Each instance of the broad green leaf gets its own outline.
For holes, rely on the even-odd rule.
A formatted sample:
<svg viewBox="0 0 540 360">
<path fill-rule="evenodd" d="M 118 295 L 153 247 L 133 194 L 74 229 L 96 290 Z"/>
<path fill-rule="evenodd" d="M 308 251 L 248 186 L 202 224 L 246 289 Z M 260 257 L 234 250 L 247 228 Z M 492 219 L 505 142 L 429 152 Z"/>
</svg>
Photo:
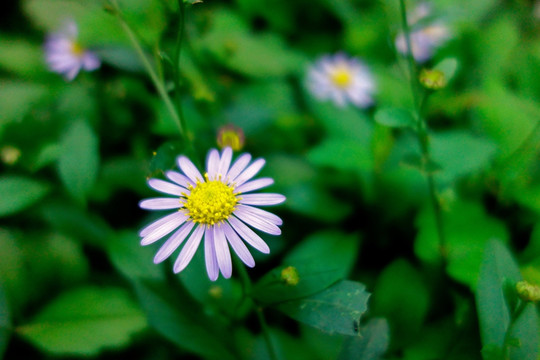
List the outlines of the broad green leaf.
<svg viewBox="0 0 540 360">
<path fill-rule="evenodd" d="M 17 313 L 19 309 L 26 305 L 30 297 L 29 295 L 32 289 L 27 285 L 30 280 L 29 271 L 25 262 L 25 255 L 19 240 L 15 232 L 4 229 L 0 229 L 0 252 L 3 256 L 0 266 L 0 283 L 7 301 L 11 308 L 11 313 Z"/>
<path fill-rule="evenodd" d="M 376 318 L 369 321 L 366 325 L 361 327 L 357 336 L 349 337 L 346 338 L 339 356 L 338 360 L 380 360 L 388 348 L 389 342 L 389 327 L 387 321 L 384 319 L 378 319 Z"/>
<path fill-rule="evenodd" d="M 519 346 L 509 345 L 509 360 L 536 360 L 538 356 L 540 343 L 539 333 L 538 314 L 533 304 L 528 304 L 521 315 L 509 330 L 513 308 L 508 305 L 504 291 L 505 282 L 509 281 L 514 284 L 522 279 L 519 269 L 511 254 L 503 243 L 496 240 L 492 240 L 487 243 L 481 267 L 476 295 L 476 299 L 480 328 L 480 333 L 483 346 L 483 353 L 498 354 L 504 353 L 505 339 L 517 339 Z"/>
<path fill-rule="evenodd" d="M 167 287 L 144 281 L 136 282 L 136 290 L 140 301 L 148 317 L 149 323 L 154 327 L 156 331 L 179 347 L 209 359 L 219 359 L 230 360 L 235 359 L 228 347 L 232 342 L 230 338 L 225 332 L 221 331 L 218 323 L 210 322 L 207 316 L 201 312 L 199 307 L 193 303 L 185 292 L 179 293 Z"/>
<path fill-rule="evenodd" d="M 430 299 L 429 292 L 421 275 L 411 264 L 401 258 L 387 266 L 380 275 L 373 291 L 373 298 L 371 302 L 371 310 L 375 315 L 386 317 L 391 325 L 392 333 L 392 346 L 398 348 L 414 339 L 423 324 L 430 305 Z"/>
<path fill-rule="evenodd" d="M 11 318 L 10 311 L 7 298 L 3 287 L 0 282 L 0 359 L 2 359 L 4 353 L 9 341 L 11 334 Z"/>
<path fill-rule="evenodd" d="M 45 85 L 34 83 L 18 81 L 10 81 L 0 80 L 0 107 L 2 110 L 0 113 L 0 135 L 1 137 L 4 125 L 10 122 L 18 122 L 22 121 L 25 115 L 35 106 L 46 97 L 48 90 L 47 86 Z"/>
<path fill-rule="evenodd" d="M 390 127 L 398 128 L 415 127 L 416 122 L 412 114 L 408 110 L 397 108 L 384 108 L 377 110 L 374 116 L 374 120 L 378 123 L 382 125 Z"/>
<path fill-rule="evenodd" d="M 448 83 L 452 80 L 455 75 L 455 74 L 458 69 L 458 63 L 456 58 L 446 58 L 435 65 L 434 70 L 438 70 L 442 72 L 444 75 L 446 82 Z"/>
<path fill-rule="evenodd" d="M 0 177 L 0 194 L 3 194 L 0 198 L 0 217 L 10 215 L 21 211 L 33 205 L 39 201 L 48 193 L 50 189 L 49 185 L 42 182 L 25 177 L 14 175 L 5 175 Z"/>
<path fill-rule="evenodd" d="M 356 282 L 344 280 L 323 291 L 301 299 L 284 302 L 277 305 L 277 308 L 294 319 L 329 333 L 336 333 L 353 336 L 357 335 L 359 323 L 361 317 L 367 309 L 367 302 L 370 295 L 365 289 L 364 285 Z"/>
<path fill-rule="evenodd" d="M 50 303 L 28 323 L 17 327 L 15 332 L 36 346 L 48 352 L 58 355 L 94 356 L 106 348 L 119 348 L 128 344 L 131 336 L 143 330 L 147 325 L 144 315 L 122 288 L 112 288 L 83 287 L 62 294 Z"/>
<path fill-rule="evenodd" d="M 320 144 L 309 151 L 308 156 L 309 161 L 318 166 L 330 167 L 344 171 L 354 171 L 369 170 L 373 168 L 373 154 L 370 148 L 370 143 L 360 143 L 356 140 L 350 139 L 344 139 L 335 137 L 331 137 L 326 139 Z"/>
<path fill-rule="evenodd" d="M 58 160 L 58 167 L 61 179 L 69 193 L 78 200 L 83 201 L 95 182 L 97 175 L 99 164 L 99 158 L 98 139 L 95 133 L 85 121 L 80 120 L 71 124 L 64 135 L 61 140 L 61 154 Z"/>
<path fill-rule="evenodd" d="M 44 53 L 42 47 L 39 45 L 31 43 L 21 38 L 12 38 L 0 37 L 0 67 L 12 73 L 27 79 L 37 75 L 43 74 L 45 71 Z"/>
<path fill-rule="evenodd" d="M 352 267 L 357 256 L 359 245 L 359 239 L 357 235 L 349 235 L 338 232 L 326 231 L 311 235 L 293 249 L 289 255 L 285 257 L 281 266 L 271 271 L 258 281 L 253 290 L 253 294 L 261 303 L 272 303 L 299 298 L 316 293 L 345 278 Z M 295 268 L 298 273 L 299 282 L 295 285 L 287 284 L 282 278 L 282 271 L 291 266 Z"/>
<path fill-rule="evenodd" d="M 509 237 L 507 230 L 502 222 L 486 214 L 482 205 L 474 202 L 457 201 L 448 205 L 448 209 L 442 211 L 443 223 L 443 230 L 445 235 L 447 258 L 447 272 L 454 279 L 475 289 L 477 281 L 484 247 L 489 239 L 495 238 L 506 242 Z M 433 264 L 440 262 L 440 255 L 439 240 L 435 224 L 435 220 L 431 206 L 426 204 L 423 211 L 417 217 L 416 224 L 419 229 L 414 246 L 415 252 L 419 258 L 428 263 Z"/>
</svg>

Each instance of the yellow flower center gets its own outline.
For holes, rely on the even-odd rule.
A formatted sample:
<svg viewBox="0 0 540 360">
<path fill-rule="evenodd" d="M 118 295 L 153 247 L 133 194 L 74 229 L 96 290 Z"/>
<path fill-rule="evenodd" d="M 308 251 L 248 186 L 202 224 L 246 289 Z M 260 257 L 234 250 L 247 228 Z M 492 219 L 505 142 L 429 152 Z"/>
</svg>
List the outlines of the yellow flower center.
<svg viewBox="0 0 540 360">
<path fill-rule="evenodd" d="M 232 214 L 239 199 L 235 195 L 233 187 L 229 186 L 218 180 L 207 181 L 209 176 L 205 175 L 207 182 L 197 182 L 196 186 L 189 185 L 190 194 L 186 196 L 185 202 L 183 206 L 187 211 L 187 213 L 193 222 L 204 224 L 211 225 L 224 221 Z"/>
<path fill-rule="evenodd" d="M 75 42 L 73 42 L 72 45 L 72 53 L 76 56 L 81 56 L 83 55 L 85 50 L 79 43 Z"/>
<path fill-rule="evenodd" d="M 352 81 L 352 77 L 348 69 L 341 67 L 333 71 L 331 75 L 331 79 L 334 84 L 335 85 L 340 88 L 344 88 L 348 87 L 351 83 Z"/>
</svg>

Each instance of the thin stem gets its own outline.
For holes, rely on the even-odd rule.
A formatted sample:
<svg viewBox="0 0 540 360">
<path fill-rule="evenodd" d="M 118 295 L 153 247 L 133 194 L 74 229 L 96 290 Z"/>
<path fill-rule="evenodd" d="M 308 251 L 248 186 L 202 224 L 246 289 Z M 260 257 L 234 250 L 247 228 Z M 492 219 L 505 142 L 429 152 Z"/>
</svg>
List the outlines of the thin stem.
<svg viewBox="0 0 540 360">
<path fill-rule="evenodd" d="M 185 132 L 180 117 L 169 96 L 162 81 L 161 81 L 152 65 L 144 52 L 136 35 L 122 16 L 116 0 L 110 0 L 114 8 L 114 13 L 118 19 L 121 25 L 142 62 L 142 63 L 149 75 L 160 96 L 165 103 L 166 107 L 176 124 L 182 137 L 185 137 Z"/>
<path fill-rule="evenodd" d="M 427 178 L 429 194 L 435 216 L 436 227 L 439 241 L 440 252 L 444 263 L 446 260 L 447 252 L 445 236 L 443 226 L 442 211 L 440 203 L 437 197 L 436 187 L 432 169 L 429 169 L 432 163 L 429 146 L 429 138 L 427 130 L 427 124 L 423 115 L 423 111 L 426 99 L 426 97 L 421 95 L 418 79 L 418 75 L 415 61 L 413 56 L 410 33 L 410 29 L 408 24 L 405 4 L 405 0 L 400 0 L 400 6 L 403 30 L 406 41 L 407 49 L 407 55 L 411 90 L 417 122 L 416 134 L 420 147 L 422 153 L 423 161 L 427 168 L 425 172 Z"/>
<path fill-rule="evenodd" d="M 243 290 L 243 294 L 244 298 L 250 298 L 253 302 L 255 306 L 255 311 L 267 346 L 270 357 L 273 360 L 277 360 L 278 358 L 270 335 L 270 331 L 268 325 L 264 316 L 263 308 L 251 297 L 251 293 L 252 283 L 246 270 L 244 264 L 235 257 L 236 264 L 239 271 L 240 278 L 242 283 Z"/>
</svg>

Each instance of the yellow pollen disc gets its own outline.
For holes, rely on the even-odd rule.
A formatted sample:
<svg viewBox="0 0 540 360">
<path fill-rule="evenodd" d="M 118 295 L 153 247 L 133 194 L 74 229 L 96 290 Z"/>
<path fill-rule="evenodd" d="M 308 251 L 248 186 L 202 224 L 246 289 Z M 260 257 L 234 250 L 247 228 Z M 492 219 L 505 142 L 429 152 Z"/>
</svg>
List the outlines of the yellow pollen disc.
<svg viewBox="0 0 540 360">
<path fill-rule="evenodd" d="M 234 193 L 233 187 L 229 186 L 218 180 L 209 181 L 206 175 L 207 182 L 199 182 L 194 186 L 189 185 L 190 194 L 186 196 L 186 200 L 183 206 L 189 216 L 193 222 L 210 225 L 214 225 L 227 219 L 233 212 L 238 201 L 238 199 Z"/>
<path fill-rule="evenodd" d="M 83 47 L 79 44 L 77 42 L 73 42 L 72 45 L 72 49 L 71 49 L 73 54 L 77 56 L 79 56 L 83 55 L 84 51 L 85 51 Z"/>
<path fill-rule="evenodd" d="M 338 87 L 343 88 L 345 88 L 350 85 L 352 81 L 352 77 L 348 69 L 344 68 L 338 68 L 332 72 L 331 77 L 332 82 Z"/>
</svg>

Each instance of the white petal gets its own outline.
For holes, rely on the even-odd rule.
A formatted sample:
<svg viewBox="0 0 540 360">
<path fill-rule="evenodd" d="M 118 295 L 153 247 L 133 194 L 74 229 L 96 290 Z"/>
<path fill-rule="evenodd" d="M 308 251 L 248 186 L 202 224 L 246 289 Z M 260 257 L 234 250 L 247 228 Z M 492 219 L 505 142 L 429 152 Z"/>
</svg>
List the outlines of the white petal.
<svg viewBox="0 0 540 360">
<path fill-rule="evenodd" d="M 228 183 L 232 182 L 232 180 L 242 172 L 249 163 L 251 159 L 251 155 L 247 153 L 245 153 L 240 156 L 235 162 L 229 170 L 227 174 L 226 179 Z"/>
<path fill-rule="evenodd" d="M 264 193 L 260 194 L 250 194 L 242 195 L 239 203 L 244 204 L 253 205 L 266 206 L 279 204 L 285 201 L 286 197 L 280 194 L 270 193 Z"/>
<path fill-rule="evenodd" d="M 162 197 L 160 198 L 152 198 L 143 200 L 139 202 L 139 207 L 149 210 L 158 210 L 179 209 L 181 206 L 181 202 L 180 204 L 179 198 L 166 198 Z"/>
<path fill-rule="evenodd" d="M 204 238 L 205 246 L 205 260 L 207 272 L 208 276 L 211 281 L 215 281 L 219 275 L 219 269 L 217 260 L 214 240 L 213 231 L 213 227 L 207 227 Z"/>
<path fill-rule="evenodd" d="M 228 222 L 241 238 L 254 248 L 263 253 L 269 253 L 270 249 L 263 239 L 259 237 L 256 233 L 239 220 L 233 216 L 228 218 Z"/>
<path fill-rule="evenodd" d="M 246 182 L 240 186 L 235 189 L 235 192 L 239 192 L 244 193 L 256 190 L 272 185 L 275 181 L 271 178 L 262 178 L 255 180 Z"/>
<path fill-rule="evenodd" d="M 250 179 L 258 173 L 264 165 L 266 160 L 262 159 L 258 159 L 254 162 L 245 170 L 234 179 L 233 180 L 236 186 L 239 186 Z"/>
<path fill-rule="evenodd" d="M 239 204 L 236 208 L 241 209 L 246 212 L 253 215 L 265 220 L 278 226 L 282 225 L 283 223 L 282 219 L 272 213 L 269 212 L 258 208 L 246 205 Z"/>
<path fill-rule="evenodd" d="M 246 212 L 241 209 L 237 209 L 234 213 L 238 218 L 250 226 L 267 233 L 273 235 L 281 235 L 281 230 L 277 226 L 271 223 L 256 216 L 250 214 Z"/>
<path fill-rule="evenodd" d="M 231 227 L 227 222 L 221 225 L 223 229 L 227 239 L 234 251 L 242 261 L 245 264 L 250 267 L 255 267 L 255 261 L 248 249 L 240 238 L 237 234 Z"/>
<path fill-rule="evenodd" d="M 221 272 L 226 279 L 230 278 L 232 274 L 232 265 L 230 252 L 222 227 L 213 225 L 214 233 L 214 239 L 217 261 Z"/>
<path fill-rule="evenodd" d="M 167 222 L 162 224 L 146 235 L 141 241 L 141 245 L 147 245 L 152 243 L 162 238 L 167 235 L 175 229 L 186 221 L 187 216 L 180 212 L 176 212 L 177 216 L 171 219 Z"/>
<path fill-rule="evenodd" d="M 195 166 L 187 157 L 183 156 L 178 156 L 177 161 L 179 167 L 189 179 L 191 179 L 193 183 L 196 183 L 198 179 L 201 183 L 204 179 L 202 175 L 201 175 L 199 171 Z"/>
<path fill-rule="evenodd" d="M 207 167 L 206 167 L 208 175 L 211 180 L 215 179 L 218 172 L 218 170 L 220 159 L 219 152 L 215 149 L 211 149 L 208 154 L 206 163 Z"/>
<path fill-rule="evenodd" d="M 193 232 L 189 238 L 175 262 L 173 269 L 174 273 L 178 273 L 182 271 L 188 265 L 196 251 L 199 245 L 204 232 L 205 227 L 199 225 Z"/>
<path fill-rule="evenodd" d="M 175 171 L 170 170 L 165 173 L 166 177 L 172 181 L 183 187 L 187 189 L 190 185 L 195 185 L 195 182 L 194 182 L 184 175 L 179 173 Z"/>
<path fill-rule="evenodd" d="M 161 192 L 171 195 L 181 196 L 181 195 L 187 190 L 177 185 L 158 179 L 151 179 L 149 180 L 148 181 L 148 185 L 154 189 Z"/>
<path fill-rule="evenodd" d="M 232 158 L 232 150 L 230 147 L 226 147 L 223 151 L 221 157 L 217 173 L 221 175 L 224 179 L 228 171 Z"/>
<path fill-rule="evenodd" d="M 178 217 L 183 216 L 183 214 L 179 212 L 174 212 L 170 214 L 157 220 L 143 228 L 139 233 L 139 236 L 144 237 L 162 225 Z"/>
<path fill-rule="evenodd" d="M 156 264 L 160 263 L 166 259 L 179 247 L 189 234 L 194 226 L 194 222 L 187 222 L 173 234 L 171 236 L 163 245 L 156 254 L 154 258 L 154 263 Z"/>
</svg>

